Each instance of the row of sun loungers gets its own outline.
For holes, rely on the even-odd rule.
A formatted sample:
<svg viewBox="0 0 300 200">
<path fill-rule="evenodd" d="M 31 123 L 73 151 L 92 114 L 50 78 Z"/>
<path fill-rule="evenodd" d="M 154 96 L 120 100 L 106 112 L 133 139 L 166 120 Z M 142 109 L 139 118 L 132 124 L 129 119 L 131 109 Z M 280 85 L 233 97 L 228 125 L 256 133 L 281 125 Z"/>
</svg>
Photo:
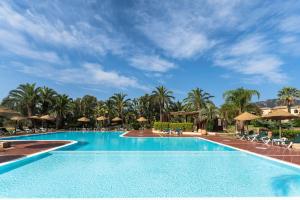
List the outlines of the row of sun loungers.
<svg viewBox="0 0 300 200">
<path fill-rule="evenodd" d="M 269 137 L 266 132 L 261 132 L 258 134 L 253 134 L 241 133 L 237 135 L 239 139 L 243 140 L 247 140 L 253 142 L 261 142 L 265 144 L 270 144 L 274 145 L 283 146 L 287 148 L 291 148 L 294 143 L 300 143 L 300 135 L 297 135 L 294 140 L 290 140 L 284 137 L 280 138 L 274 137 Z"/>
<path fill-rule="evenodd" d="M 173 129 L 175 130 L 171 129 L 165 129 L 161 131 L 163 132 L 161 133 L 168 134 L 174 134 L 181 135 L 182 133 L 182 129 Z"/>
<path fill-rule="evenodd" d="M 101 132 L 108 131 L 126 131 L 126 129 L 124 128 L 69 128 L 69 131 L 103 131 Z"/>
</svg>

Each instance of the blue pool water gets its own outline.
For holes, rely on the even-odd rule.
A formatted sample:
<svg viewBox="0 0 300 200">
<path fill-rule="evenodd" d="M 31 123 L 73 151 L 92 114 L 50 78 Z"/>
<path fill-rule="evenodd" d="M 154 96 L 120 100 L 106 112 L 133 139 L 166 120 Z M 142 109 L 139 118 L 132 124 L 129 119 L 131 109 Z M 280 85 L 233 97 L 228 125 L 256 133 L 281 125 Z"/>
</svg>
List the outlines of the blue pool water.
<svg viewBox="0 0 300 200">
<path fill-rule="evenodd" d="M 78 143 L 69 147 L 62 149 L 63 150 L 88 151 L 232 151 L 233 149 L 195 138 L 137 138 L 119 137 L 123 132 L 60 132 L 62 133 L 57 133 L 37 135 L 17 137 L 9 138 L 15 140 L 73 140 L 78 141 Z"/>
<path fill-rule="evenodd" d="M 25 198 L 36 197 L 63 197 L 67 198 L 82 197 L 200 197 L 242 197 L 247 196 L 251 197 L 266 196 L 300 196 L 300 169 L 261 158 L 199 139 L 191 138 L 125 138 L 119 137 L 120 133 L 78 133 L 63 133 L 14 138 L 15 139 L 44 139 L 53 140 L 60 139 L 81 141 L 83 145 L 77 145 L 72 148 L 59 149 L 34 158 L 26 159 L 10 165 L 0 167 L 0 198 L 9 197 L 21 197 Z"/>
</svg>

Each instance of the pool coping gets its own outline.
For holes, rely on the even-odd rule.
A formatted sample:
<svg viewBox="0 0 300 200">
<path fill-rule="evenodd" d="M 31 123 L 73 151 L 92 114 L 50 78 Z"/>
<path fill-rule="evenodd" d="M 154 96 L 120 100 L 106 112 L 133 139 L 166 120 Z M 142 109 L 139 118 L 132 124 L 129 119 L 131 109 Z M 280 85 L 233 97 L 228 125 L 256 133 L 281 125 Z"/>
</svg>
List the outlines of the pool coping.
<svg viewBox="0 0 300 200">
<path fill-rule="evenodd" d="M 269 160 L 280 163 L 281 164 L 290 165 L 288 166 L 294 167 L 300 169 L 300 165 L 299 165 L 282 160 L 274 158 L 260 154 L 246 150 L 235 147 L 218 142 L 212 140 L 206 139 L 208 138 L 197 137 L 197 139 L 208 141 L 216 144 L 220 145 L 237 150 L 248 154 L 252 155 Z"/>
</svg>

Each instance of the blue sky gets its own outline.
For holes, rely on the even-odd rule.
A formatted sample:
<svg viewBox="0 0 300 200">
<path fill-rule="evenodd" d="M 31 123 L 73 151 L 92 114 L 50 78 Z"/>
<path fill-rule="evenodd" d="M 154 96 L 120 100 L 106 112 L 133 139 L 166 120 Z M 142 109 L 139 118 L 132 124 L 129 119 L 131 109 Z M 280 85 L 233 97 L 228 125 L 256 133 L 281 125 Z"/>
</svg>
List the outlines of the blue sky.
<svg viewBox="0 0 300 200">
<path fill-rule="evenodd" d="M 72 98 L 88 94 L 94 95 L 101 99 L 105 99 L 116 92 L 125 92 L 132 98 L 151 91 L 155 86 L 162 85 L 174 91 L 174 96 L 178 99 L 184 98 L 189 90 L 199 87 L 215 95 L 215 101 L 218 105 L 223 102 L 222 94 L 225 90 L 243 87 L 260 90 L 262 99 L 275 98 L 278 90 L 284 86 L 300 87 L 300 61 L 300 1 L 262 0 L 258 1 L 252 0 L 187 0 L 163 0 L 131 1 L 109 0 L 93 1 L 67 0 L 61 1 L 49 0 L 42 1 L 35 0 L 31 1 L 0 1 L 0 57 L 0 98 L 6 96 L 10 90 L 22 83 L 35 82 L 40 86 L 46 85 L 53 88 L 59 92 L 69 94 Z"/>
</svg>

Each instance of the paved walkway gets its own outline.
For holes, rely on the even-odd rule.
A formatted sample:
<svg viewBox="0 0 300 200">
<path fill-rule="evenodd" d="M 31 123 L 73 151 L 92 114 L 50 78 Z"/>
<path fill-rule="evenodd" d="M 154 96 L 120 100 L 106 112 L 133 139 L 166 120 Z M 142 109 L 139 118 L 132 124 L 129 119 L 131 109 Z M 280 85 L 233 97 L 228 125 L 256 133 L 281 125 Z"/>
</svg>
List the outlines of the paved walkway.
<svg viewBox="0 0 300 200">
<path fill-rule="evenodd" d="M 11 161 L 25 156 L 39 152 L 46 150 L 64 145 L 68 143 L 70 143 L 66 141 L 10 141 L 12 145 L 12 147 L 5 150 L 6 151 L 0 152 L 0 163 Z"/>
<path fill-rule="evenodd" d="M 123 136 L 128 137 L 198 137 L 213 141 L 241 149 L 262 155 L 289 162 L 292 163 L 300 165 L 300 151 L 298 151 L 281 147 L 276 146 L 268 145 L 262 143 L 246 141 L 237 139 L 232 136 L 219 136 L 221 135 L 213 136 L 203 136 L 192 134 L 184 134 L 180 136 L 176 135 L 159 134 L 155 133 L 154 133 L 150 130 L 145 130 L 143 131 L 130 131 L 126 134 Z"/>
</svg>

